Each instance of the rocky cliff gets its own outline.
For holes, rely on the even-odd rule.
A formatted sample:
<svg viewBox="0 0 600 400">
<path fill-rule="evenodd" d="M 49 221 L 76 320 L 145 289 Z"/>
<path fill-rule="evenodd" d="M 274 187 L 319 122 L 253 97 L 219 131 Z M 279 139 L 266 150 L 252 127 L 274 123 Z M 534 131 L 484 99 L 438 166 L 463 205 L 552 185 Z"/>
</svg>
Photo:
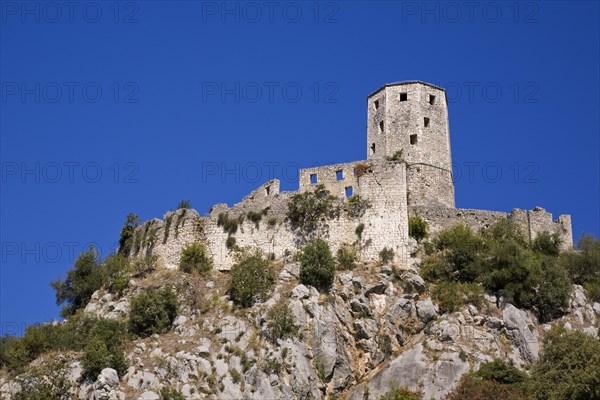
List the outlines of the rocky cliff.
<svg viewBox="0 0 600 400">
<path fill-rule="evenodd" d="M 129 312 L 131 297 L 149 287 L 172 286 L 179 298 L 179 314 L 168 333 L 130 342 L 126 350 L 129 368 L 122 378 L 112 369 L 104 369 L 95 381 L 84 378 L 80 352 L 48 353 L 34 361 L 25 372 L 17 376 L 4 374 L 0 378 L 0 397 L 9 400 L 37 380 L 60 381 L 65 388 L 64 399 L 159 399 L 161 387 L 177 388 L 186 398 L 231 399 L 377 399 L 391 387 L 403 387 L 422 392 L 424 399 L 443 399 L 466 372 L 478 368 L 480 363 L 497 358 L 513 361 L 516 366 L 524 369 L 538 358 L 543 337 L 550 324 L 541 324 L 532 312 L 519 309 L 499 298 L 487 295 L 483 304 L 468 304 L 455 313 L 442 313 L 430 296 L 427 285 L 419 274 L 419 259 L 413 258 L 403 268 L 374 264 L 359 265 L 352 271 L 337 273 L 332 291 L 323 294 L 298 282 L 299 265 L 295 263 L 279 263 L 276 287 L 269 300 L 246 309 L 234 307 L 226 294 L 227 273 L 215 272 L 208 277 L 184 274 L 176 270 L 159 270 L 142 279 L 132 281 L 121 297 L 102 291 L 96 292 L 85 309 L 86 313 L 105 318 L 125 319 Z M 600 315 L 600 304 L 589 302 L 581 286 L 574 286 L 568 312 L 555 323 L 597 335 L 597 321 Z M 267 330 L 267 311 L 281 301 L 288 301 L 297 327 L 295 334 L 283 340 L 270 340 Z"/>
</svg>

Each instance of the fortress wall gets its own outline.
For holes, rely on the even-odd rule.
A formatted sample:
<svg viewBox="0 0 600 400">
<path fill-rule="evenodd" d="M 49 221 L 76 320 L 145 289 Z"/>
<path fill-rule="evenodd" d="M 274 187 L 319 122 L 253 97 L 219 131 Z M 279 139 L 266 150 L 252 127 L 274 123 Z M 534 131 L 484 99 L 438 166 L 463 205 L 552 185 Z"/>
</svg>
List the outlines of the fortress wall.
<svg viewBox="0 0 600 400">
<path fill-rule="evenodd" d="M 543 208 L 537 207 L 532 210 L 513 209 L 510 213 L 482 210 L 438 207 L 417 206 L 409 208 L 409 216 L 419 215 L 428 222 L 430 234 L 434 235 L 440 231 L 461 223 L 471 227 L 475 231 L 488 227 L 499 218 L 507 218 L 518 225 L 530 240 L 534 240 L 541 232 L 558 233 L 562 240 L 562 249 L 570 249 L 573 244 L 572 240 L 571 219 L 570 215 L 562 215 L 556 220 L 552 220 L 552 214 L 546 212 Z"/>
<path fill-rule="evenodd" d="M 461 223 L 470 227 L 476 231 L 489 226 L 495 222 L 499 218 L 507 218 L 508 214 L 503 212 L 469 209 L 452 208 L 442 207 L 417 206 L 408 208 L 410 217 L 418 215 L 428 222 L 430 235 L 432 236 L 445 229 L 450 228 L 457 224 Z"/>
<path fill-rule="evenodd" d="M 334 196 L 342 198 L 346 197 L 345 188 L 350 186 L 354 194 L 359 194 L 359 178 L 355 171 L 356 165 L 360 163 L 366 163 L 366 161 L 359 161 L 355 162 L 331 165 L 302 169 L 300 169 L 299 178 L 299 191 L 312 190 L 316 185 L 321 184 Z M 312 183 L 310 177 L 316 175 L 317 183 Z M 342 179 L 338 179 L 338 171 L 341 171 Z"/>
<path fill-rule="evenodd" d="M 235 262 L 234 252 L 226 247 L 228 235 L 218 223 L 218 215 L 225 212 L 230 219 L 244 218 L 234 235 L 237 246 L 259 248 L 266 254 L 274 254 L 275 259 L 281 259 L 301 250 L 307 239 L 298 229 L 293 229 L 286 220 L 287 206 L 295 192 L 278 192 L 279 182 L 271 181 L 263 185 L 232 207 L 222 204 L 215 205 L 207 216 L 199 216 L 195 210 L 179 210 L 166 213 L 163 220 L 153 219 L 135 230 L 141 243 L 145 231 L 146 240 L 137 255 L 151 253 L 159 255 L 166 268 L 177 268 L 182 248 L 193 242 L 200 242 L 206 245 L 208 253 L 213 257 L 215 268 L 228 271 Z M 356 244 L 359 257 L 365 261 L 375 261 L 384 247 L 393 248 L 398 263 L 405 259 L 408 234 L 405 175 L 405 166 L 401 164 L 384 163 L 359 178 L 353 177 L 357 190 L 370 204 L 362 216 L 354 217 L 342 210 L 339 217 L 329 221 L 318 230 L 318 235 L 328 242 L 334 254 L 344 244 Z M 259 222 L 255 223 L 247 217 L 249 211 L 260 212 L 269 207 Z M 361 240 L 356 233 L 356 228 L 361 222 L 365 225 Z M 338 196 L 341 209 L 347 208 L 347 200 Z M 275 217 L 277 222 L 271 225 L 268 220 Z M 164 235 L 168 224 L 170 233 Z M 333 165 L 332 171 L 339 167 Z M 265 190 L 270 184 L 271 190 Z"/>
</svg>

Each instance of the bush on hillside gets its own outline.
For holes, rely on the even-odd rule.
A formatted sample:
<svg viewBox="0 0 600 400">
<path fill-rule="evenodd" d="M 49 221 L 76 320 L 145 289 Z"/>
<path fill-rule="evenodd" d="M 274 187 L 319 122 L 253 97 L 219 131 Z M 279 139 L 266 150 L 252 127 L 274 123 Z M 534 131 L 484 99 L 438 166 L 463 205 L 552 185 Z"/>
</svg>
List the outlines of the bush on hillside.
<svg viewBox="0 0 600 400">
<path fill-rule="evenodd" d="M 129 328 L 131 332 L 141 337 L 147 337 L 153 334 L 159 334 L 167 332 L 170 328 L 177 314 L 178 307 L 177 298 L 174 292 L 169 288 L 155 289 L 157 288 L 151 288 L 135 296 L 131 300 L 131 304 L 129 322 Z"/>
<path fill-rule="evenodd" d="M 229 293 L 231 300 L 236 304 L 242 307 L 248 307 L 257 302 L 261 302 L 266 300 L 275 283 L 275 273 L 272 268 L 270 261 L 265 259 L 261 253 L 257 251 L 255 252 L 243 252 L 238 256 L 238 260 L 233 266 L 230 272 Z"/>
<path fill-rule="evenodd" d="M 213 266 L 212 260 L 208 254 L 204 245 L 199 243 L 192 243 L 182 249 L 179 266 L 180 270 L 187 273 L 197 272 L 204 275 L 208 273 L 212 270 Z"/>
<path fill-rule="evenodd" d="M 67 277 L 63 282 L 60 278 L 50 284 L 55 290 L 57 304 L 66 304 L 61 311 L 61 316 L 66 317 L 74 314 L 76 310 L 83 308 L 86 306 L 94 292 L 101 288 L 103 281 L 98 254 L 97 250 L 92 245 L 88 250 L 79 255 L 74 264 L 74 268 L 67 272 Z"/>
<path fill-rule="evenodd" d="M 335 263 L 329 245 L 322 239 L 316 238 L 309 241 L 303 250 L 300 260 L 300 280 L 303 284 L 313 286 L 319 289 L 328 289 L 333 283 L 335 272 Z"/>
</svg>

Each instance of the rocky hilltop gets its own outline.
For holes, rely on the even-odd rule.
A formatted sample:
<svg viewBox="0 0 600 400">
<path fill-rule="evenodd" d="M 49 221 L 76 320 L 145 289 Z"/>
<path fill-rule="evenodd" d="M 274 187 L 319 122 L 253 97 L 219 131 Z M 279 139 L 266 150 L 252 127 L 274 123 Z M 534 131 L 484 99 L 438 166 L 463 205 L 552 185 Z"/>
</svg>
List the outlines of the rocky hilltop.
<svg viewBox="0 0 600 400">
<path fill-rule="evenodd" d="M 413 256 L 405 265 L 397 266 L 379 263 L 359 263 L 352 271 L 337 271 L 330 291 L 321 293 L 313 287 L 301 284 L 299 278 L 300 263 L 292 261 L 275 263 L 275 286 L 267 300 L 245 308 L 235 306 L 227 294 L 228 273 L 214 271 L 204 276 L 163 268 L 129 281 L 121 296 L 102 289 L 96 291 L 84 309 L 84 314 L 115 320 L 127 320 L 132 297 L 152 287 L 172 287 L 180 306 L 169 331 L 129 341 L 125 347 L 127 368 L 121 377 L 113 368 L 103 368 L 95 379 L 85 375 L 80 351 L 45 352 L 19 374 L 3 372 L 0 378 L 0 397 L 7 400 L 15 399 L 39 380 L 62 385 L 65 399 L 161 399 L 161 389 L 170 387 L 189 399 L 378 399 L 392 387 L 403 387 L 421 393 L 424 399 L 442 399 L 457 385 L 463 375 L 496 358 L 512 361 L 518 368 L 525 369 L 539 358 L 544 336 L 552 323 L 597 336 L 600 305 L 589 300 L 581 286 L 573 285 L 568 305 L 559 319 L 542 324 L 534 312 L 517 308 L 501 297 L 486 294 L 483 303 L 461 305 L 456 312 L 442 312 L 421 275 L 416 241 L 410 240 Z M 294 332 L 283 338 L 274 338 L 269 329 L 269 310 L 286 301 L 293 316 Z"/>
</svg>

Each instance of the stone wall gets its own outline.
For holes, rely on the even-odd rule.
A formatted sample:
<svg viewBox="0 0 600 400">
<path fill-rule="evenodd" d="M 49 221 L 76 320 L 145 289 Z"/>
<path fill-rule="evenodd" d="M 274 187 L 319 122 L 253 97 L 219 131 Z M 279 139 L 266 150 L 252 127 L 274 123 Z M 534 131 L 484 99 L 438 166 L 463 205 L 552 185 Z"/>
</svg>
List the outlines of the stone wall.
<svg viewBox="0 0 600 400">
<path fill-rule="evenodd" d="M 568 249 L 573 247 L 570 215 L 560 215 L 557 220 L 552 220 L 552 214 L 546 212 L 543 208 L 537 207 L 532 210 L 513 209 L 510 213 L 493 211 L 469 209 L 417 206 L 409 208 L 409 217 L 419 215 L 428 222 L 430 235 L 434 235 L 444 229 L 449 228 L 459 223 L 469 226 L 476 231 L 491 226 L 498 218 L 507 218 L 518 225 L 530 240 L 534 240 L 541 232 L 558 233 L 562 240 L 562 249 Z"/>
<path fill-rule="evenodd" d="M 182 248 L 193 242 L 205 243 L 208 253 L 212 256 L 217 269 L 228 270 L 235 263 L 234 251 L 225 245 L 229 236 L 235 237 L 235 246 L 258 248 L 268 255 L 272 255 L 276 260 L 289 257 L 301 249 L 308 239 L 286 219 L 288 204 L 295 192 L 279 192 L 279 181 L 273 180 L 261 186 L 232 207 L 222 204 L 214 205 L 208 215 L 202 217 L 194 210 L 179 210 L 166 213 L 162 220 L 155 219 L 136 229 L 136 240 L 139 245 L 134 245 L 134 256 L 152 253 L 158 255 L 167 268 L 177 268 Z M 384 247 L 393 249 L 398 263 L 406 259 L 406 248 L 408 233 L 406 195 L 406 173 L 404 164 L 383 162 L 373 164 L 371 169 L 362 176 L 354 176 L 353 164 L 344 164 L 300 171 L 303 178 L 316 170 L 324 177 L 322 182 L 338 198 L 336 202 L 342 210 L 339 217 L 329 220 L 317 233 L 329 243 L 334 254 L 343 245 L 355 245 L 360 258 L 365 261 L 375 261 Z M 349 183 L 369 205 L 361 216 L 351 216 L 346 212 L 349 202 L 342 188 Z M 219 214 L 225 214 L 228 218 L 240 221 L 236 232 L 232 234 L 225 232 L 222 226 L 218 226 Z M 347 181 L 340 183 L 335 176 L 340 167 L 348 176 Z M 248 212 L 263 213 L 260 221 L 254 222 L 248 218 Z M 359 224 L 365 225 L 360 239 L 356 230 Z M 302 184 L 302 189 L 298 193 L 308 190 L 314 185 Z M 333 177 L 326 178 L 330 173 Z"/>
</svg>

